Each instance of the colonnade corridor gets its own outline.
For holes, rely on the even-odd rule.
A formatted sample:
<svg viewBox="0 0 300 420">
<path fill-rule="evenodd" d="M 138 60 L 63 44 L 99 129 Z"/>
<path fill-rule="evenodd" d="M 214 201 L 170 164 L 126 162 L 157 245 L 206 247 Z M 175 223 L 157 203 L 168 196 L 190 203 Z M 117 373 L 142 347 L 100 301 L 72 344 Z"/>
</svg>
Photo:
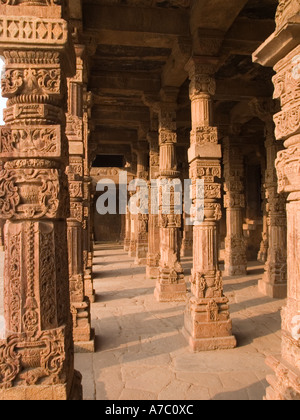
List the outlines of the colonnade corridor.
<svg viewBox="0 0 300 420">
<path fill-rule="evenodd" d="M 238 342 L 237 349 L 195 353 L 192 353 L 181 333 L 185 306 L 184 302 L 172 303 L 158 303 L 154 297 L 155 280 L 146 280 L 145 267 L 134 265 L 134 259 L 129 257 L 120 244 L 95 244 L 93 272 L 95 277 L 96 302 L 92 306 L 92 324 L 96 333 L 96 350 L 94 354 L 75 354 L 75 367 L 83 376 L 83 393 L 86 400 L 237 400 L 261 400 L 265 396 L 267 384 L 266 377 L 273 372 L 265 364 L 266 356 L 280 353 L 281 337 L 280 309 L 286 304 L 285 300 L 276 300 L 265 297 L 258 292 L 257 284 L 263 273 L 263 265 L 256 262 L 249 263 L 247 277 L 224 277 L 224 292 L 230 301 L 230 311 L 233 322 L 233 330 Z M 192 265 L 192 258 L 186 256 L 183 261 L 187 281 Z"/>
</svg>

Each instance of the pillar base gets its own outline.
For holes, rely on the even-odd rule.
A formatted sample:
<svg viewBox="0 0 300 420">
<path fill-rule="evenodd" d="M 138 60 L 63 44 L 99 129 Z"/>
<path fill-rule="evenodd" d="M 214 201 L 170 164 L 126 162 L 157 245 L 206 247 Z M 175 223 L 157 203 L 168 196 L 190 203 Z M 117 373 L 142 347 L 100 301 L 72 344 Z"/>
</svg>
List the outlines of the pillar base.
<svg viewBox="0 0 300 420">
<path fill-rule="evenodd" d="M 170 284 L 164 285 L 158 282 L 157 282 L 154 294 L 155 297 L 158 302 L 175 302 L 186 301 L 187 297 L 187 293 L 186 284 Z"/>
<path fill-rule="evenodd" d="M 155 267 L 147 266 L 146 269 L 146 277 L 149 279 L 157 279 L 159 276 L 159 267 Z"/>
<path fill-rule="evenodd" d="M 231 349 L 236 348 L 237 344 L 236 338 L 234 336 L 224 337 L 209 338 L 197 339 L 191 336 L 189 332 L 183 327 L 182 333 L 188 342 L 191 349 L 194 352 L 208 351 L 226 349 Z"/>
<path fill-rule="evenodd" d="M 285 299 L 287 296 L 287 284 L 275 284 L 267 282 L 264 278 L 258 282 L 258 288 L 260 293 L 271 298 L 278 299 Z"/>
<path fill-rule="evenodd" d="M 237 342 L 232 333 L 232 322 L 229 313 L 228 299 L 226 297 L 222 297 L 210 299 L 197 299 L 193 296 L 189 301 L 185 312 L 184 321 L 184 334 L 189 344 L 194 352 L 224 349 L 231 349 L 237 347 Z"/>
<path fill-rule="evenodd" d="M 7 389 L 0 389 L 0 400 L 3 401 L 31 401 L 64 401 L 69 400 L 74 401 L 83 399 L 82 390 L 82 384 L 81 386 L 82 377 L 80 373 L 76 371 L 74 371 L 73 379 L 71 383 L 67 384 L 49 385 L 39 385 L 21 386 L 17 386 Z"/>
<path fill-rule="evenodd" d="M 93 279 L 92 270 L 89 270 L 84 276 L 84 286 L 85 296 L 89 297 L 90 303 L 94 303 L 95 301 L 95 295 L 96 295 L 95 291 L 93 287 Z"/>
<path fill-rule="evenodd" d="M 300 370 L 292 366 L 287 362 L 281 358 L 281 356 L 271 356 L 267 358 L 266 363 L 276 374 L 267 376 L 267 380 L 271 387 L 267 388 L 265 400 L 271 401 L 280 400 L 284 401 L 295 400 L 300 400 Z"/>
<path fill-rule="evenodd" d="M 95 351 L 95 330 L 93 329 L 91 329 L 91 340 L 87 341 L 74 341 L 74 352 L 77 353 L 94 353 Z"/>
</svg>

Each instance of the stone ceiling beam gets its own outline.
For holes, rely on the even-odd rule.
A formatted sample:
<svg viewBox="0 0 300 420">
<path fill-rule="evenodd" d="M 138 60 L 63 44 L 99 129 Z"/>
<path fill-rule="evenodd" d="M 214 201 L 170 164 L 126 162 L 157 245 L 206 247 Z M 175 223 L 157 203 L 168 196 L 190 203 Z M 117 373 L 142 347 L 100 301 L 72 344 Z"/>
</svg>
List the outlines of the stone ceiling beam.
<svg viewBox="0 0 300 420">
<path fill-rule="evenodd" d="M 239 17 L 234 23 L 226 35 L 222 48 L 222 53 L 231 54 L 247 55 L 251 55 L 261 44 L 275 29 L 275 24 L 274 20 L 266 19 L 259 20 L 249 19 L 245 17 Z"/>
<path fill-rule="evenodd" d="M 126 33 L 135 33 L 135 37 L 139 33 L 156 34 L 161 34 L 185 36 L 189 36 L 189 14 L 183 10 L 178 10 L 158 8 L 154 8 L 111 6 L 107 6 L 96 4 L 86 4 L 83 10 L 83 20 L 84 26 L 87 31 L 97 31 L 101 30 L 101 34 L 107 31 L 119 32 L 126 37 Z"/>
<path fill-rule="evenodd" d="M 113 73 L 109 72 L 105 73 L 100 73 L 100 72 L 96 75 L 91 75 L 89 79 L 89 88 L 94 90 L 95 89 L 103 89 L 107 92 L 109 90 L 117 90 L 121 93 L 123 91 L 142 92 L 159 92 L 161 85 L 160 75 L 156 75 L 143 73 L 129 73 L 125 72 L 119 73 Z"/>
<path fill-rule="evenodd" d="M 220 0 L 194 0 L 192 4 L 190 18 L 190 26 L 192 35 L 196 34 L 198 28 L 209 29 L 213 29 L 225 32 L 230 28 L 237 17 L 249 0 L 232 0 L 228 1 Z"/>
<path fill-rule="evenodd" d="M 267 97 L 272 96 L 269 85 L 261 81 L 248 81 L 240 79 L 225 79 L 223 80 L 217 80 L 217 88 L 215 98 L 216 100 L 229 101 L 240 101 L 248 99 L 255 97 Z"/>
</svg>

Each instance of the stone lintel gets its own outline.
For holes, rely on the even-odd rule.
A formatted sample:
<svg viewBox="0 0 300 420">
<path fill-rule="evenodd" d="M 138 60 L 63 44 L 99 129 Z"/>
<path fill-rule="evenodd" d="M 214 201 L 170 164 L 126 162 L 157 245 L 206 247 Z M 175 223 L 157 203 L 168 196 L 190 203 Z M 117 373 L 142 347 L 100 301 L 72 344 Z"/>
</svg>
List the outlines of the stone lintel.
<svg viewBox="0 0 300 420">
<path fill-rule="evenodd" d="M 285 25 L 281 30 L 272 34 L 253 54 L 253 61 L 264 66 L 269 67 L 273 67 L 291 51 L 299 45 L 300 37 L 300 27 L 299 23 L 290 22 Z"/>
</svg>

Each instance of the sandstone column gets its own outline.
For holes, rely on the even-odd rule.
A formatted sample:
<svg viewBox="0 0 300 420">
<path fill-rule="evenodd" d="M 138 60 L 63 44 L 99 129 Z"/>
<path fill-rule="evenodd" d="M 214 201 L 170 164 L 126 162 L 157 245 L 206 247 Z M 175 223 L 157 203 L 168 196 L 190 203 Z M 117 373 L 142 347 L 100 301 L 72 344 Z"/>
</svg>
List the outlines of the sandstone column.
<svg viewBox="0 0 300 420">
<path fill-rule="evenodd" d="M 189 257 L 193 256 L 193 226 L 188 224 L 187 225 L 187 220 L 190 216 L 185 212 L 185 208 L 183 208 L 183 233 L 181 249 L 181 257 Z M 186 154 L 186 162 L 184 162 L 184 170 L 182 179 L 183 185 L 184 188 L 184 180 L 190 179 L 189 178 L 189 165 L 187 161 L 187 152 Z"/>
<path fill-rule="evenodd" d="M 68 237 L 69 271 L 70 287 L 71 309 L 73 320 L 73 336 L 76 352 L 94 352 L 94 332 L 91 327 L 90 303 L 89 299 L 85 294 L 83 266 L 83 186 L 84 167 L 83 108 L 84 59 L 84 53 L 85 47 L 81 45 L 76 45 L 75 47 L 77 62 L 77 68 L 76 77 L 68 80 L 69 103 L 66 118 L 67 123 L 66 132 L 69 142 L 69 151 L 70 155 L 69 164 L 67 171 L 69 183 L 70 201 L 70 217 L 67 221 Z"/>
<path fill-rule="evenodd" d="M 268 254 L 269 241 L 268 234 L 267 206 L 266 193 L 266 187 L 264 182 L 262 183 L 261 194 L 262 201 L 263 217 L 263 223 L 262 240 L 260 246 L 259 252 L 257 258 L 258 261 L 262 263 L 266 263 Z M 262 179 L 264 179 L 265 178 L 266 168 L 264 163 L 262 166 Z"/>
<path fill-rule="evenodd" d="M 275 87 L 274 97 L 281 99 L 281 111 L 274 116 L 276 127 L 275 133 L 277 140 L 283 140 L 286 150 L 279 152 L 276 164 L 278 179 L 278 193 L 288 193 L 287 202 L 287 284 L 288 296 L 287 305 L 282 312 L 282 345 L 281 356 L 267 358 L 267 364 L 274 370 L 275 375 L 267 378 L 270 386 L 267 390 L 267 400 L 300 400 L 300 268 L 299 264 L 300 238 L 300 134 L 300 45 L 299 26 L 298 19 L 300 11 L 300 5 L 298 1 L 280 1 L 276 17 L 277 30 L 268 39 L 254 54 L 254 61 L 266 66 L 273 66 L 277 74 L 273 80 Z"/>
<path fill-rule="evenodd" d="M 148 214 L 139 214 L 135 216 L 136 220 L 136 228 L 135 235 L 136 241 L 135 264 L 138 265 L 147 265 L 148 241 Z M 148 184 L 148 143 L 139 141 L 136 145 L 137 163 L 137 179 L 146 181 Z"/>
<path fill-rule="evenodd" d="M 184 333 L 188 340 L 191 348 L 195 351 L 231 348 L 236 347 L 236 340 L 232 333 L 232 323 L 230 319 L 228 300 L 223 294 L 222 276 L 218 263 L 218 246 L 217 223 L 222 217 L 220 201 L 221 195 L 221 187 L 220 183 L 221 173 L 220 161 L 222 156 L 221 147 L 218 143 L 218 135 L 217 128 L 213 126 L 212 102 L 215 92 L 216 84 L 213 76 L 216 70 L 214 58 L 207 58 L 196 57 L 191 59 L 187 66 L 190 79 L 190 95 L 192 110 L 191 146 L 189 150 L 190 176 L 194 185 L 193 192 L 195 201 L 195 184 L 197 179 L 204 179 L 204 221 L 194 225 L 194 258 L 192 276 L 192 295 L 189 300 L 185 314 L 185 322 Z"/>
<path fill-rule="evenodd" d="M 233 137 L 227 137 L 223 139 L 224 149 L 224 158 L 223 156 L 225 182 L 224 189 L 226 193 L 224 200 L 224 206 L 226 209 L 227 235 L 225 241 L 225 276 L 241 276 L 246 275 L 247 271 L 246 245 L 243 234 L 243 210 L 245 206 L 244 187 L 243 181 L 244 173 L 244 166 L 242 150 L 242 144 L 235 142 Z"/>
<path fill-rule="evenodd" d="M 287 294 L 287 250 L 286 205 L 286 195 L 278 193 L 278 180 L 275 165 L 275 161 L 278 153 L 282 148 L 282 142 L 276 141 L 274 132 L 275 130 L 273 116 L 275 107 L 272 99 L 257 99 L 252 102 L 252 107 L 259 118 L 265 122 L 266 129 L 265 130 L 266 136 L 265 145 L 266 149 L 267 163 L 265 175 L 266 211 L 267 215 L 268 237 L 268 249 L 264 277 L 259 283 L 259 288 L 260 292 L 267 296 L 274 298 L 285 298 Z"/>
<path fill-rule="evenodd" d="M 159 276 L 156 285 L 155 296 L 158 301 L 186 301 L 186 287 L 183 270 L 180 260 L 180 250 L 179 241 L 181 232 L 182 214 L 175 214 L 174 189 L 171 187 L 170 207 L 168 210 L 168 203 L 165 202 L 165 197 L 163 193 L 163 189 L 160 185 L 159 203 L 160 231 L 160 255 Z M 160 181 L 164 181 L 171 182 L 175 179 L 179 179 L 179 173 L 177 170 L 176 153 L 175 146 L 177 142 L 176 125 L 176 114 L 178 89 L 174 88 L 165 88 L 161 93 L 162 101 L 159 105 L 159 135 L 160 157 Z"/>
<path fill-rule="evenodd" d="M 137 223 L 137 215 L 130 213 L 130 221 L 131 219 L 130 226 L 131 226 L 130 239 L 129 256 L 133 258 L 137 257 L 136 256 L 136 243 Z M 137 155 L 134 153 L 132 153 L 133 161 L 133 168 L 134 178 L 138 177 L 137 176 Z M 131 197 L 136 193 L 131 191 L 130 191 L 129 193 L 129 197 Z"/>
<path fill-rule="evenodd" d="M 0 5 L 1 26 L 0 37 L 0 51 L 5 57 L 6 70 L 2 83 L 2 93 L 8 100 L 5 116 L 5 126 L 1 128 L 1 160 L 5 163 L 0 175 L 0 217 L 7 220 L 5 227 L 5 277 L 4 282 L 6 338 L 0 341 L 0 399 L 29 400 L 56 400 L 77 399 L 81 397 L 81 378 L 74 370 L 72 332 L 69 291 L 66 218 L 69 212 L 68 182 L 65 172 L 68 156 L 68 146 L 65 134 L 66 90 L 66 78 L 75 75 L 75 54 L 70 42 L 67 23 L 63 18 L 62 7 L 43 0 L 39 0 L 39 8 L 30 1 L 15 1 L 13 6 Z"/>
<path fill-rule="evenodd" d="M 91 136 L 90 136 L 92 129 L 91 116 L 92 100 L 92 96 L 91 92 L 86 91 L 86 84 L 84 84 L 83 109 L 83 130 L 84 152 L 84 166 L 83 189 L 83 254 L 84 288 L 85 294 L 89 299 L 92 304 L 95 300 L 95 292 L 93 282 L 93 277 L 94 227 L 94 201 L 92 181 L 90 174 L 90 169 L 92 164 L 94 149 L 94 144 L 91 148 Z"/>
<path fill-rule="evenodd" d="M 125 252 L 129 252 L 130 246 L 131 228 L 131 216 L 128 205 L 127 208 L 125 219 L 125 233 L 124 246 L 124 250 Z"/>
<path fill-rule="evenodd" d="M 158 189 L 154 185 L 150 185 L 151 188 L 149 196 L 149 211 L 148 234 L 148 250 L 147 261 L 146 274 L 148 278 L 158 278 L 159 272 L 160 250 L 160 238 L 159 219 L 159 215 L 155 213 L 153 206 L 156 204 L 152 203 L 153 197 L 157 197 L 158 201 Z M 159 176 L 159 152 L 158 133 L 154 132 L 148 132 L 148 139 L 150 147 L 150 180 L 157 180 Z"/>
</svg>

